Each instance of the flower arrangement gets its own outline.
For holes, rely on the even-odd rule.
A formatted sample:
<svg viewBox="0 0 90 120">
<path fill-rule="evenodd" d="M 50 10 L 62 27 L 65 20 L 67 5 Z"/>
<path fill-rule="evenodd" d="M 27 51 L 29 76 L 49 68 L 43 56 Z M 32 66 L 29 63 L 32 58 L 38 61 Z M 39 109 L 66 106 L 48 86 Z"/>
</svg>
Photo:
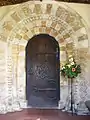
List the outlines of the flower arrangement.
<svg viewBox="0 0 90 120">
<path fill-rule="evenodd" d="M 72 56 L 69 56 L 68 64 L 67 62 L 63 67 L 62 65 L 61 71 L 61 75 L 66 76 L 69 78 L 73 78 L 77 77 L 80 72 L 81 74 L 81 69 L 80 65 L 77 65 Z"/>
</svg>

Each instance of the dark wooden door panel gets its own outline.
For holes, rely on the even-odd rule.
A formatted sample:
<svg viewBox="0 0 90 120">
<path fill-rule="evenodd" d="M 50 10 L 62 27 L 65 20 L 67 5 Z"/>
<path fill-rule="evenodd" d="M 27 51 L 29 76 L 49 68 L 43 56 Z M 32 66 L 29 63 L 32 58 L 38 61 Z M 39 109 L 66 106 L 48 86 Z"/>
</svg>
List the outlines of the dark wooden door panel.
<svg viewBox="0 0 90 120">
<path fill-rule="evenodd" d="M 28 105 L 34 107 L 47 107 L 57 106 L 60 98 L 59 90 L 60 92 L 59 83 L 60 83 L 59 78 L 59 72 L 57 71 L 59 67 L 59 48 L 58 44 L 53 37 L 44 34 L 40 34 L 40 35 L 33 37 L 27 45 L 26 50 L 26 98 L 28 101 Z"/>
</svg>

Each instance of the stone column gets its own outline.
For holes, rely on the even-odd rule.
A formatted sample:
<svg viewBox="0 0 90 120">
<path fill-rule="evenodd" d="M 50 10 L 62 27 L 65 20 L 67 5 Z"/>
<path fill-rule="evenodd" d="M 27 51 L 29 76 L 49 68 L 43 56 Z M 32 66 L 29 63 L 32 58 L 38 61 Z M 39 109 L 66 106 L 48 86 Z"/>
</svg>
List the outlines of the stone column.
<svg viewBox="0 0 90 120">
<path fill-rule="evenodd" d="M 26 105 L 27 101 L 25 99 L 25 82 L 24 84 L 25 80 L 24 82 L 25 77 L 24 79 L 24 73 L 23 73 L 25 65 L 24 67 L 20 65 L 22 64 L 20 60 L 20 52 L 21 46 L 18 44 L 15 45 L 14 43 L 12 51 L 13 51 L 12 55 L 13 54 L 14 68 L 14 77 L 15 81 L 14 84 L 16 92 L 15 96 L 16 94 L 16 100 L 15 100 L 17 105 L 18 102 L 20 108 L 26 108 Z M 25 63 L 24 58 L 24 56 L 22 56 L 23 58 L 24 63 Z M 22 83 L 20 80 L 22 77 Z"/>
<path fill-rule="evenodd" d="M 12 54 L 12 45 L 9 43 L 7 43 L 7 55 L 6 68 L 6 82 L 7 96 L 6 102 L 7 106 L 6 105 L 7 109 L 7 112 L 12 111 L 12 107 L 13 95 L 13 90 L 12 86 L 13 82 L 12 79 L 13 81 L 13 67 Z"/>
<path fill-rule="evenodd" d="M 12 51 L 13 63 L 14 61 L 13 68 L 13 78 L 14 76 L 13 86 L 14 90 L 13 88 L 14 102 L 13 100 L 14 103 L 13 104 L 15 108 L 15 110 L 18 109 L 19 110 L 24 107 L 25 98 L 24 97 L 22 94 L 23 91 L 24 93 L 24 87 L 22 92 L 22 86 L 19 85 L 19 69 L 20 65 L 19 64 L 19 60 L 20 46 L 19 44 L 13 44 Z M 23 78 L 22 80 L 23 85 L 24 83 Z"/>
</svg>

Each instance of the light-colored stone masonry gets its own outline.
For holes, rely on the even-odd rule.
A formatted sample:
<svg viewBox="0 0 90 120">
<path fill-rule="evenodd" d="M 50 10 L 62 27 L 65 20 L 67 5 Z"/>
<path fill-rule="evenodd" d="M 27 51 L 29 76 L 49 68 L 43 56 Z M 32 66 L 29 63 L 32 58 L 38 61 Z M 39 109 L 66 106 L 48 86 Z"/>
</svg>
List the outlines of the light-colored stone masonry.
<svg viewBox="0 0 90 120">
<path fill-rule="evenodd" d="M 81 64 L 82 69 L 82 73 L 81 74 L 78 78 L 74 80 L 73 92 L 75 105 L 76 104 L 82 101 L 84 102 L 86 100 L 90 99 L 90 79 L 89 81 L 90 76 L 89 74 L 90 68 L 88 63 L 89 63 L 90 56 L 89 51 L 89 39 L 87 23 L 84 20 L 74 9 L 70 8 L 70 5 L 56 2 L 51 4 L 50 2 L 27 2 L 22 4 L 13 6 L 9 8 L 7 14 L 3 13 L 6 15 L 2 17 L 1 16 L 0 25 L 0 40 L 1 44 L 0 45 L 4 45 L 5 46 L 0 48 L 0 55 L 2 54 L 4 57 L 1 58 L 1 64 L 5 66 L 6 70 L 5 69 L 5 74 L 0 73 L 4 78 L 1 79 L 0 82 L 3 80 L 3 85 L 7 88 L 3 90 L 6 92 L 5 96 L 1 96 L 1 102 L 0 104 L 3 104 L 3 107 L 1 108 L 0 109 L 6 109 L 1 111 L 12 111 L 16 109 L 15 107 L 17 107 L 17 109 L 24 108 L 23 103 L 27 103 L 25 101 L 25 48 L 29 39 L 35 34 L 46 33 L 54 37 L 55 37 L 59 44 L 60 48 L 60 62 L 61 64 L 65 63 L 66 60 L 69 55 L 74 55 L 75 59 L 76 59 L 77 63 Z M 61 103 L 62 101 L 64 106 L 66 103 L 66 99 L 68 95 L 68 84 L 66 80 L 65 82 L 65 79 L 61 77 L 60 81 L 61 83 Z M 2 66 L 0 66 L 0 70 L 2 70 Z M 13 103 L 14 107 L 11 104 Z M 2 100 L 4 99 L 5 101 Z"/>
</svg>

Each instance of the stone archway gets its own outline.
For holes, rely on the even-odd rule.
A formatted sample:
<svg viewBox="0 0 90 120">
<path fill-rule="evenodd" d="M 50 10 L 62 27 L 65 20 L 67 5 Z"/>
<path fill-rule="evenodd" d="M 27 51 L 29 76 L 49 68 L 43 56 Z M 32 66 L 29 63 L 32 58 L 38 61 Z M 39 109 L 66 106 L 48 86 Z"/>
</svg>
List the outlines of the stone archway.
<svg viewBox="0 0 90 120">
<path fill-rule="evenodd" d="M 41 33 L 46 33 L 54 37 L 58 42 L 60 47 L 61 59 L 61 63 L 65 63 L 66 60 L 69 55 L 73 54 L 75 58 L 78 63 L 82 62 L 81 65 L 85 67 L 86 67 L 85 63 L 85 56 L 81 56 L 84 60 L 82 61 L 79 59 L 83 59 L 79 57 L 83 51 L 84 50 L 87 54 L 88 48 L 88 37 L 86 29 L 86 25 L 84 21 L 81 16 L 67 6 L 64 6 L 66 5 L 55 2 L 54 4 L 49 3 L 33 2 L 28 2 L 21 5 L 16 5 L 1 21 L 0 25 L 2 26 L 2 31 L 1 29 L 0 34 L 1 40 L 7 43 L 7 67 L 6 85 L 8 88 L 7 94 L 8 98 L 8 102 L 9 101 L 14 98 L 12 96 L 18 97 L 18 101 L 20 102 L 21 100 L 25 101 L 25 62 L 24 64 L 25 58 L 25 47 L 28 41 L 33 35 Z M 77 79 L 77 83 L 75 80 L 75 92 L 76 104 L 78 99 L 78 101 L 83 100 L 89 95 L 85 92 L 87 88 L 87 82 L 85 78 L 81 80 Z M 85 74 L 85 71 L 83 71 L 81 77 Z M 9 77 L 11 73 L 12 77 Z M 22 72 L 24 73 L 22 77 Z M 20 70 L 22 69 L 23 71 Z"/>
</svg>

